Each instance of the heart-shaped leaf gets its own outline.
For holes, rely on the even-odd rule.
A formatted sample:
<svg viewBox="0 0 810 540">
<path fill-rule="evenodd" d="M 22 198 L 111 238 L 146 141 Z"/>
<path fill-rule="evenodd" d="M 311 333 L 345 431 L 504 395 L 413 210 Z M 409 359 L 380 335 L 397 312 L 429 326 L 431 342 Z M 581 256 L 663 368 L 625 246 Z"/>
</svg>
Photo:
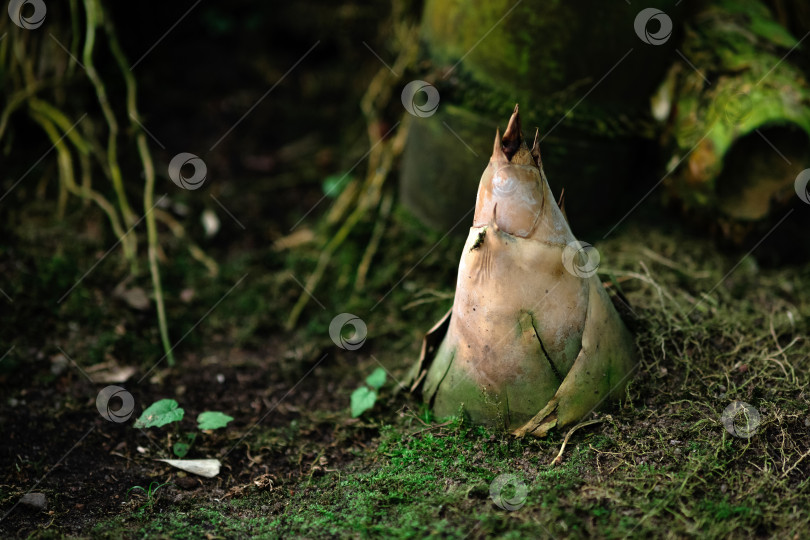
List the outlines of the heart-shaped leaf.
<svg viewBox="0 0 810 540">
<path fill-rule="evenodd" d="M 381 367 L 379 367 L 367 377 L 365 382 L 374 389 L 378 390 L 382 387 L 386 380 L 386 371 Z"/>
<path fill-rule="evenodd" d="M 198 415 L 197 419 L 198 425 L 198 429 L 203 430 L 211 430 L 225 427 L 234 418 L 218 411 L 207 411 L 209 412 L 204 412 Z"/>
<path fill-rule="evenodd" d="M 174 399 L 163 399 L 154 403 L 146 409 L 136 421 L 134 427 L 139 428 L 160 427 L 170 423 L 182 420 L 184 416 L 184 411 Z"/>
<path fill-rule="evenodd" d="M 357 418 L 364 412 L 372 408 L 373 407 L 377 397 L 376 391 L 372 390 L 365 386 L 362 386 L 354 391 L 351 396 L 351 413 L 353 418 Z"/>
</svg>

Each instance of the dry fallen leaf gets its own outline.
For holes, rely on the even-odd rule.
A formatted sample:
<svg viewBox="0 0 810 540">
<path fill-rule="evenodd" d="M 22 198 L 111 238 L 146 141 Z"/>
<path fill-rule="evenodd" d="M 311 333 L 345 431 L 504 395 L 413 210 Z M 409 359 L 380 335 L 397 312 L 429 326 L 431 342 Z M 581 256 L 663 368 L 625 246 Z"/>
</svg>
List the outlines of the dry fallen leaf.
<svg viewBox="0 0 810 540">
<path fill-rule="evenodd" d="M 220 461 L 216 459 L 203 459 L 187 460 L 165 459 L 158 459 L 157 461 L 164 462 L 174 467 L 178 468 L 187 472 L 210 478 L 214 477 L 219 473 L 221 465 Z"/>
<path fill-rule="evenodd" d="M 123 366 L 119 365 L 117 360 L 112 356 L 108 354 L 105 361 L 85 368 L 85 372 L 94 383 L 122 383 L 126 381 L 135 374 L 136 370 L 135 366 Z"/>
</svg>

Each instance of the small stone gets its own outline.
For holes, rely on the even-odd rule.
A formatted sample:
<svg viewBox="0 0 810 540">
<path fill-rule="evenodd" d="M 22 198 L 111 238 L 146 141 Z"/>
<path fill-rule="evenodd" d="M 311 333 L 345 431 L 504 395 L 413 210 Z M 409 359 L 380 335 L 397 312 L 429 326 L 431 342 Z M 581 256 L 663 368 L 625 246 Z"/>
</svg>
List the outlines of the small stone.
<svg viewBox="0 0 810 540">
<path fill-rule="evenodd" d="M 126 290 L 119 290 L 117 287 L 113 294 L 121 299 L 132 308 L 141 311 L 149 309 L 151 302 L 145 290 L 140 287 L 133 287 L 132 289 Z"/>
<path fill-rule="evenodd" d="M 56 354 L 50 358 L 51 364 L 50 370 L 53 375 L 57 376 L 64 372 L 68 366 L 68 359 L 62 354 Z"/>
<path fill-rule="evenodd" d="M 190 288 L 186 288 L 181 291 L 180 296 L 181 301 L 185 303 L 190 303 L 194 298 L 196 293 L 194 289 Z"/>
<path fill-rule="evenodd" d="M 34 492 L 25 494 L 20 500 L 21 505 L 22 504 L 38 510 L 45 510 L 47 507 L 47 499 L 45 495 L 46 494 Z"/>
<path fill-rule="evenodd" d="M 200 485 L 200 482 L 196 479 L 190 476 L 178 477 L 175 483 L 181 488 L 185 490 L 189 490 L 194 489 Z"/>
</svg>

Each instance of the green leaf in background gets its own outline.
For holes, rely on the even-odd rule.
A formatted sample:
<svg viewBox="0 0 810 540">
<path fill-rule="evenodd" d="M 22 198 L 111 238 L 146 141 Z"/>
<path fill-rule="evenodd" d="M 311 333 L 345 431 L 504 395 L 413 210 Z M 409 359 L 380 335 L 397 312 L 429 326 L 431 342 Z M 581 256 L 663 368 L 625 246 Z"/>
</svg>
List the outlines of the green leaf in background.
<svg viewBox="0 0 810 540">
<path fill-rule="evenodd" d="M 372 390 L 365 386 L 362 386 L 354 391 L 351 396 L 351 413 L 353 418 L 357 418 L 364 412 L 372 408 L 373 407 L 377 397 L 376 391 Z"/>
<path fill-rule="evenodd" d="M 345 187 L 353 178 L 347 174 L 336 174 L 328 176 L 321 185 L 325 195 L 332 198 L 336 198 L 341 193 Z"/>
<path fill-rule="evenodd" d="M 160 427 L 167 424 L 182 420 L 184 416 L 184 411 L 174 399 L 163 399 L 154 403 L 146 409 L 136 421 L 134 427 L 139 428 Z"/>
<path fill-rule="evenodd" d="M 377 390 L 378 390 L 382 387 L 386 380 L 386 372 L 383 368 L 379 367 L 367 377 L 365 382 L 370 386 Z"/>
<path fill-rule="evenodd" d="M 173 446 L 173 454 L 179 458 L 182 458 L 186 456 L 190 448 L 190 444 L 181 442 L 176 442 Z"/>
<path fill-rule="evenodd" d="M 773 18 L 769 9 L 765 4 L 757 0 L 721 0 L 718 7 L 730 14 L 741 16 L 747 19 L 747 28 L 755 34 L 777 45 L 787 48 L 793 48 L 797 43 L 796 38 L 783 26 Z"/>
<path fill-rule="evenodd" d="M 197 418 L 198 425 L 198 429 L 203 430 L 211 430 L 224 427 L 234 418 L 217 411 L 207 411 L 199 414 Z"/>
</svg>

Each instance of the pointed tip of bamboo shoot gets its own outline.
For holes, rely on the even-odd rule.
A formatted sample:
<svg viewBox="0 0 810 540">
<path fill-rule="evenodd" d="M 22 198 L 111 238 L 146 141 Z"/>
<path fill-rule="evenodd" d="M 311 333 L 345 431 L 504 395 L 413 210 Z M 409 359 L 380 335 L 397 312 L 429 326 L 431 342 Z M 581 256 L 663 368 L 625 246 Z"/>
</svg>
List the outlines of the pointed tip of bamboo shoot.
<svg viewBox="0 0 810 540">
<path fill-rule="evenodd" d="M 562 214 L 566 221 L 567 222 L 569 222 L 565 208 L 565 192 L 563 187 L 558 203 L 558 207 L 560 208 Z"/>
<path fill-rule="evenodd" d="M 496 132 L 495 139 L 493 147 L 493 152 L 491 157 L 491 161 L 496 162 L 509 162 L 508 158 L 503 150 L 503 145 L 499 130 L 500 129 L 496 128 Z"/>
<path fill-rule="evenodd" d="M 539 128 L 536 128 L 536 131 L 533 144 L 531 150 L 531 154 L 536 166 L 540 169 L 542 163 L 539 144 Z"/>
<path fill-rule="evenodd" d="M 518 104 L 516 104 L 515 108 L 502 139 L 502 145 L 503 151 L 509 160 L 517 153 L 523 143 L 524 143 L 521 131 L 521 125 Z"/>
</svg>

